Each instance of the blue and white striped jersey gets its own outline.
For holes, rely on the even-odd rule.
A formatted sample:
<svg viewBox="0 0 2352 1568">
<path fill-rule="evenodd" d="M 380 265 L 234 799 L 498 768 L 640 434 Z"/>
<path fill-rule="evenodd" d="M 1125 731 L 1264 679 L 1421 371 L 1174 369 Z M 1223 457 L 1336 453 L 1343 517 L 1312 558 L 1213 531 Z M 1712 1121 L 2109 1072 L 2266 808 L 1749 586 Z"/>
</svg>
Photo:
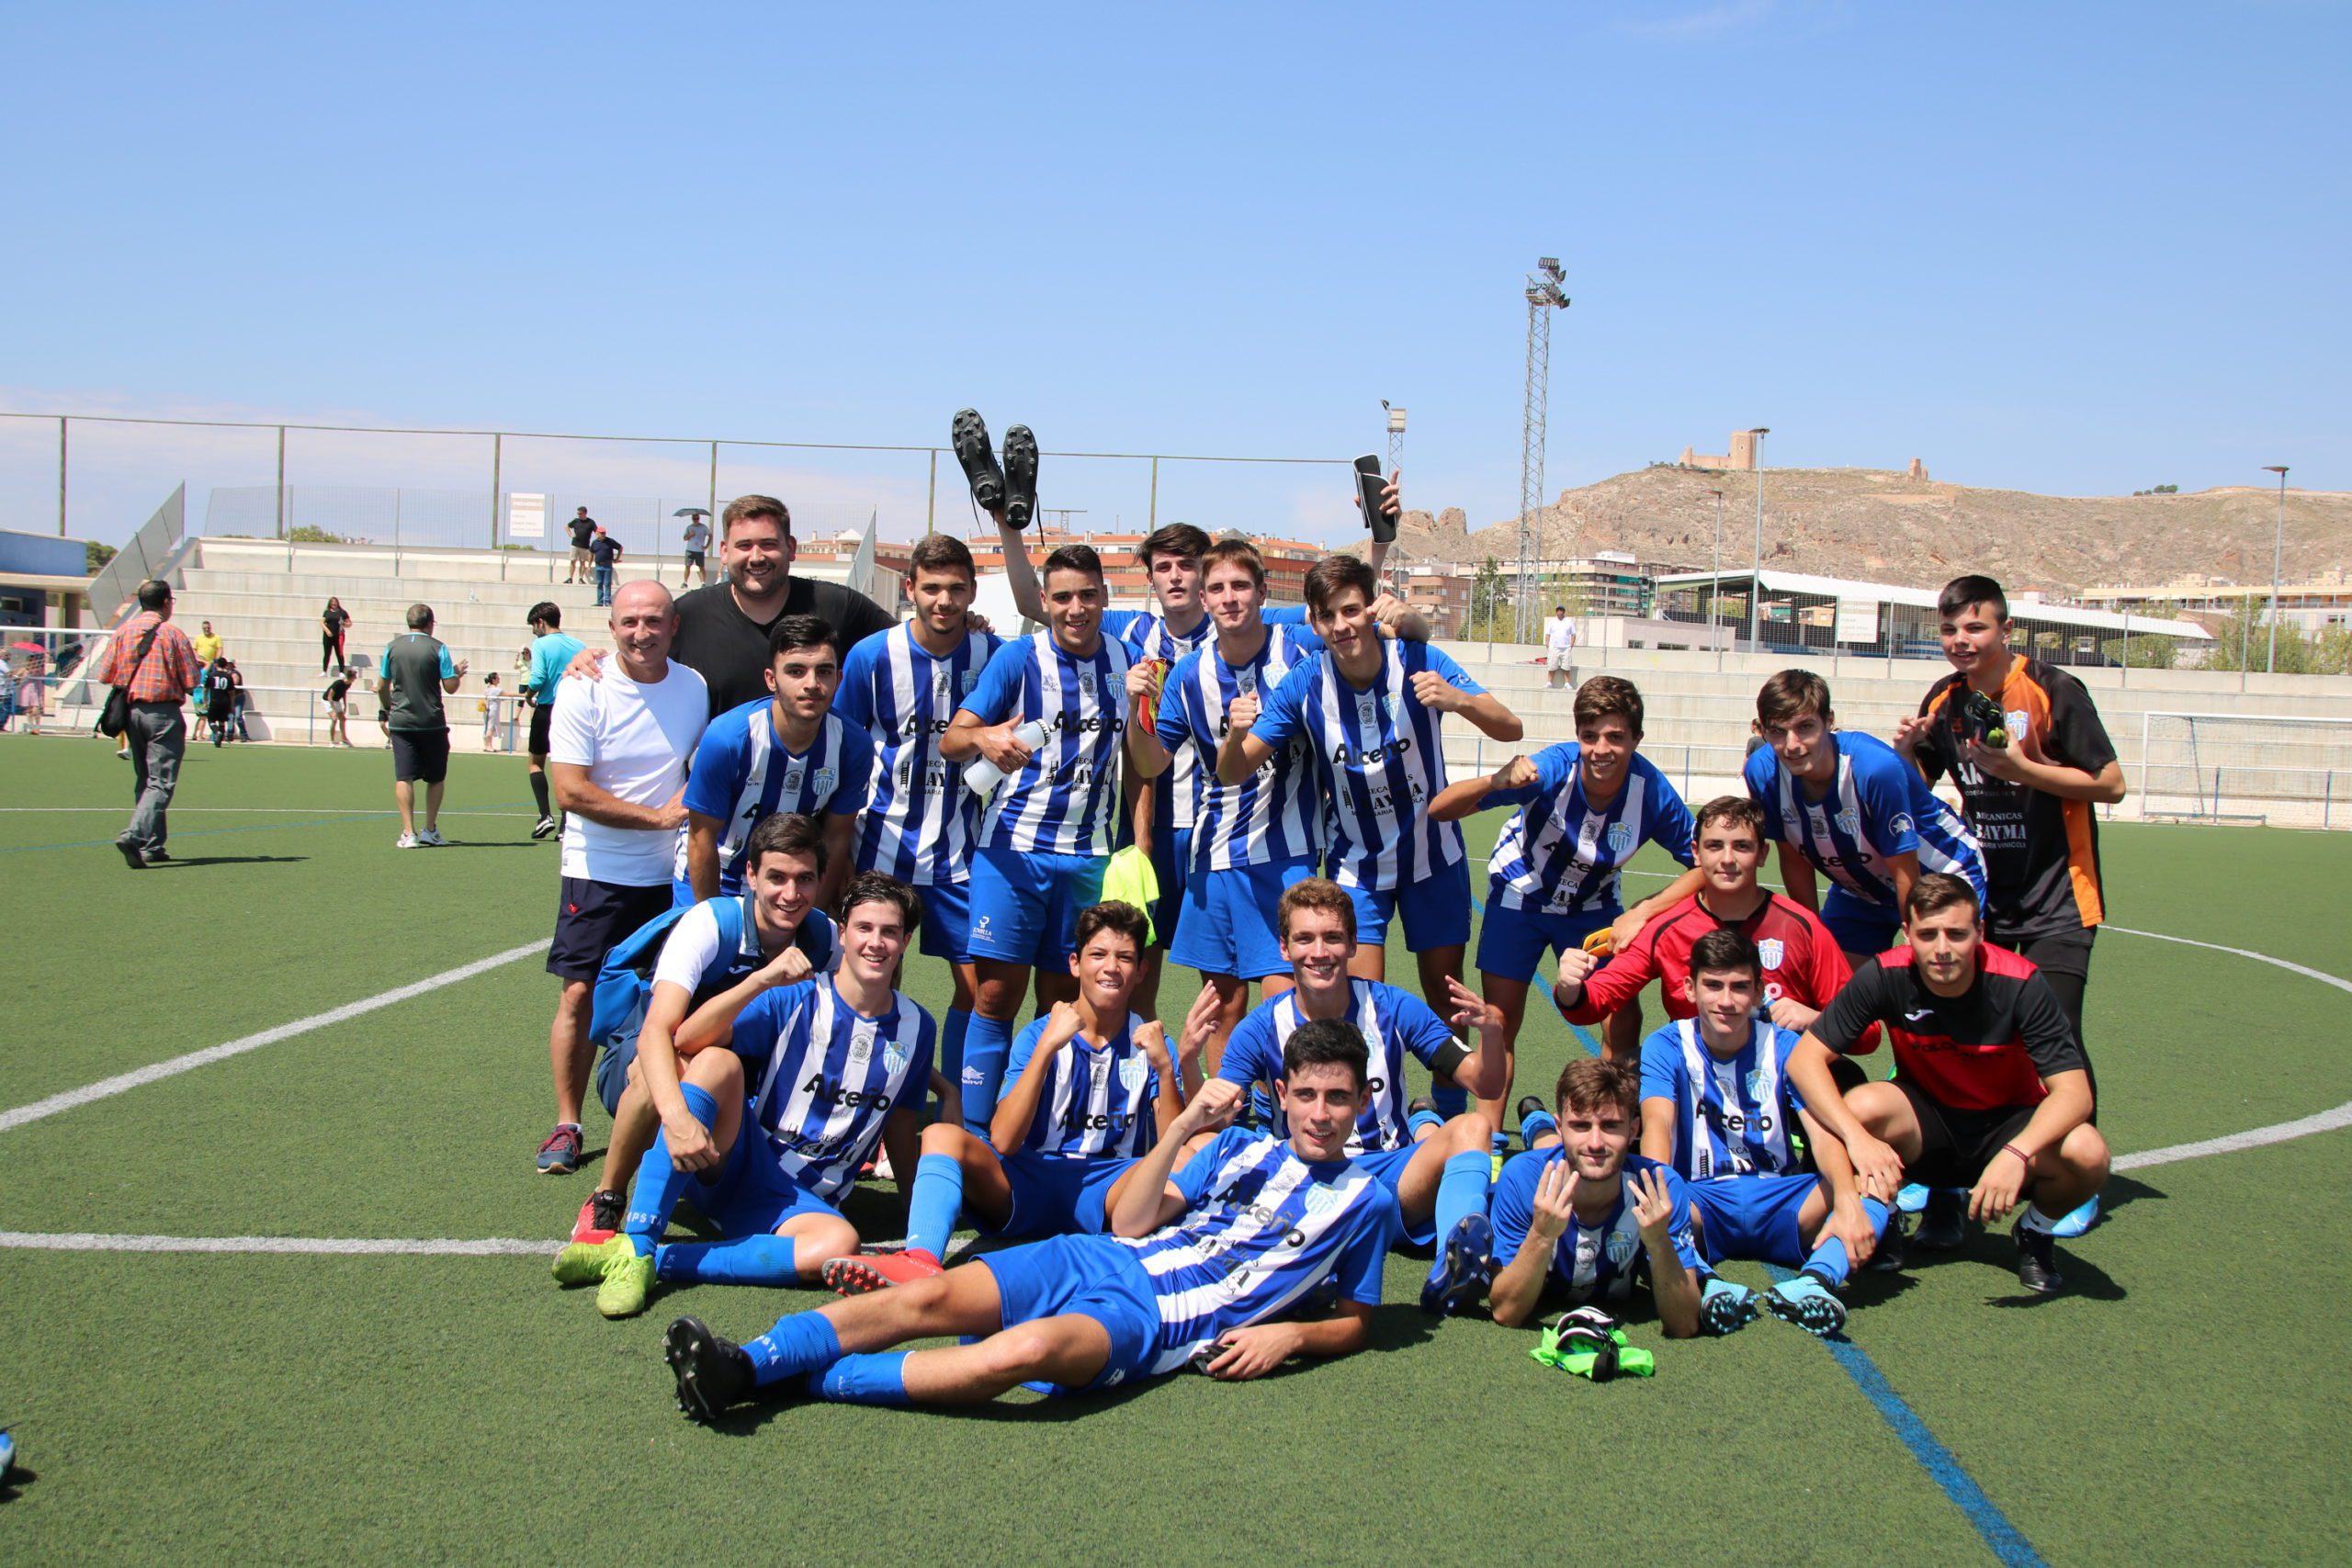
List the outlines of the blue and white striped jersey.
<svg viewBox="0 0 2352 1568">
<path fill-rule="evenodd" d="M 1367 1102 L 1347 1146 L 1350 1155 L 1394 1150 L 1408 1143 L 1404 1062 L 1408 1055 L 1427 1067 L 1461 1044 L 1445 1023 L 1418 997 L 1385 983 L 1356 977 L 1350 980 L 1351 999 L 1346 1018 L 1360 1030 L 1370 1054 Z M 1231 1032 L 1216 1076 L 1245 1088 L 1262 1083 L 1271 1095 L 1273 1084 L 1283 1077 L 1283 1051 L 1291 1034 L 1305 1021 L 1295 989 L 1261 1002 Z M 1276 1130 L 1287 1135 L 1286 1121 L 1277 1102 L 1274 1120 Z"/>
<path fill-rule="evenodd" d="M 860 1014 L 843 999 L 830 975 L 762 993 L 737 1017 L 729 1047 L 743 1062 L 752 1116 L 780 1169 L 828 1202 L 849 1187 L 877 1145 L 888 1116 L 898 1109 L 919 1111 L 929 1084 L 934 1051 L 934 1021 L 905 995 L 894 992 L 890 1008 L 876 1019 Z"/>
<path fill-rule="evenodd" d="M 1147 611 L 1104 611 L 1102 633 L 1125 642 L 1138 659 L 1164 659 L 1173 663 L 1189 654 L 1215 644 L 1215 621 L 1204 613 L 1190 633 L 1177 633 L 1156 604 Z M 1156 795 L 1155 822 L 1165 828 L 1182 831 L 1195 828 L 1204 784 L 1214 784 L 1214 757 L 1209 756 L 1205 777 L 1201 769 L 1201 759 L 1189 752 L 1177 751 L 1168 771 L 1154 781 Z M 1304 606 L 1262 607 L 1260 617 L 1267 626 L 1289 626 L 1303 636 L 1306 613 Z"/>
<path fill-rule="evenodd" d="M 1551 1273 L 1568 1287 L 1571 1303 L 1579 1304 L 1597 1296 L 1617 1301 L 1628 1297 L 1643 1245 L 1630 1191 L 1623 1184 L 1608 1216 L 1594 1225 L 1577 1215 L 1558 1239 L 1551 1263 Z M 1497 1269 L 1508 1265 L 1529 1238 L 1534 1197 L 1544 1168 L 1566 1156 L 1557 1145 L 1521 1153 L 1506 1163 L 1489 1199 Z M 1645 1169 L 1663 1174 L 1675 1218 L 1668 1233 L 1680 1262 L 1702 1281 L 1713 1276 L 1695 1247 L 1688 1186 L 1670 1168 L 1629 1152 L 1622 1174 L 1625 1184 Z"/>
<path fill-rule="evenodd" d="M 1296 736 L 1238 785 L 1227 786 L 1217 781 L 1216 759 L 1228 728 L 1226 714 L 1242 694 L 1264 696 L 1281 685 L 1294 669 L 1324 648 L 1321 639 L 1299 626 L 1272 625 L 1257 657 L 1240 669 L 1228 664 L 1214 641 L 1179 660 L 1163 684 L 1154 733 L 1189 779 L 1189 790 L 1180 784 L 1180 795 L 1191 801 L 1192 864 L 1198 868 L 1216 870 L 1319 856 L 1322 845 L 1322 809 L 1306 738 Z"/>
<path fill-rule="evenodd" d="M 1150 1374 L 1171 1372 L 1224 1334 L 1284 1312 L 1321 1280 L 1336 1274 L 1342 1298 L 1368 1306 L 1378 1305 L 1385 1251 L 1400 1223 L 1395 1199 L 1381 1183 L 1350 1163 L 1307 1164 L 1283 1141 L 1233 1127 L 1223 1132 L 1172 1178 L 1191 1208 L 1174 1223 L 1143 1238 L 1114 1238 L 1134 1250 L 1150 1279 L 1159 1309 L 1159 1336 Z"/>
<path fill-rule="evenodd" d="M 986 724 L 1035 720 L 1047 727 L 1047 738 L 1024 768 L 1008 776 L 981 810 L 980 845 L 1019 852 L 1103 856 L 1111 853 L 1118 820 L 1127 699 L 1125 683 L 1134 655 L 1126 644 L 1105 635 L 1093 653 L 1080 658 L 1060 649 L 1048 630 L 1005 644 L 990 658 L 975 689 L 960 705 Z"/>
<path fill-rule="evenodd" d="M 1664 1024 L 1643 1042 L 1640 1055 L 1643 1100 L 1666 1100 L 1676 1107 L 1675 1171 L 1688 1181 L 1754 1174 L 1792 1174 L 1804 1166 L 1791 1145 L 1800 1100 L 1785 1077 L 1785 1061 L 1800 1037 L 1760 1016 L 1753 1021 L 1749 1039 L 1732 1059 L 1716 1058 L 1706 1047 L 1695 1019 Z"/>
<path fill-rule="evenodd" d="M 1532 759 L 1538 773 L 1534 783 L 1517 790 L 1489 792 L 1480 809 L 1523 803 L 1498 837 L 1489 861 L 1489 874 L 1501 886 L 1494 899 L 1498 907 L 1552 914 L 1586 911 L 1613 915 L 1621 911 L 1620 870 L 1645 841 L 1656 841 L 1686 868 L 1694 862 L 1692 815 L 1669 781 L 1645 758 L 1635 752 L 1618 795 L 1606 807 L 1593 807 L 1584 796 L 1578 742 L 1566 741 L 1546 748 Z"/>
<path fill-rule="evenodd" d="M 1145 1052 L 1135 1043 L 1134 1033 L 1148 1021 L 1131 1013 L 1116 1036 L 1099 1048 L 1089 1044 L 1081 1034 L 1056 1051 L 1035 1115 L 1020 1146 L 1026 1151 L 1063 1157 L 1136 1157 L 1148 1151 L 1157 1138 L 1154 1101 L 1160 1089 L 1157 1073 Z M 1033 1021 L 1012 1043 L 1003 1079 L 1008 1093 L 1029 1066 L 1051 1017 L 1044 1015 Z"/>
<path fill-rule="evenodd" d="M 875 751 L 868 800 L 855 838 L 854 864 L 859 871 L 879 870 L 920 887 L 959 884 L 967 878 L 980 802 L 962 778 L 962 768 L 943 760 L 938 747 L 957 707 L 977 686 L 981 671 L 1004 640 L 976 629 L 944 657 L 924 650 L 909 623 L 862 639 L 846 654 L 833 710 L 868 737 Z"/>
<path fill-rule="evenodd" d="M 1431 822 L 1426 807 L 1448 782 L 1440 745 L 1439 713 L 1423 705 L 1411 691 L 1410 676 L 1428 670 L 1473 696 L 1486 691 L 1444 652 L 1420 642 L 1384 643 L 1381 665 L 1368 688 L 1360 691 L 1343 679 L 1328 651 L 1304 659 L 1268 699 L 1251 734 L 1278 751 L 1301 736 L 1312 750 L 1317 784 L 1326 799 L 1328 858 L 1332 878 L 1343 885 L 1385 891 L 1420 880 L 1438 866 L 1458 863 L 1465 853 L 1458 824 Z"/>
<path fill-rule="evenodd" d="M 1942 872 L 1969 880 L 1983 903 L 1988 884 L 1980 843 L 1961 816 L 1936 796 L 1920 772 L 1886 743 L 1872 736 L 1840 730 L 1833 733 L 1838 757 L 1836 785 L 1819 800 L 1813 800 L 1769 746 L 1749 755 L 1743 773 L 1748 793 L 1764 811 L 1766 839 L 1786 843 L 1855 897 L 1889 912 L 1900 908 L 1887 856 L 1916 852 L 1919 872 Z"/>
<path fill-rule="evenodd" d="M 795 812 L 820 818 L 825 815 L 854 816 L 865 807 L 872 768 L 872 745 L 863 729 L 829 711 L 809 748 L 797 753 L 788 750 L 775 726 L 772 699 L 763 697 L 713 717 L 696 745 L 683 800 L 687 810 L 724 823 L 718 844 L 721 894 L 738 893 L 742 889 L 746 843 L 758 822 L 777 812 Z M 680 835 L 675 874 L 686 876 L 685 840 Z"/>
</svg>

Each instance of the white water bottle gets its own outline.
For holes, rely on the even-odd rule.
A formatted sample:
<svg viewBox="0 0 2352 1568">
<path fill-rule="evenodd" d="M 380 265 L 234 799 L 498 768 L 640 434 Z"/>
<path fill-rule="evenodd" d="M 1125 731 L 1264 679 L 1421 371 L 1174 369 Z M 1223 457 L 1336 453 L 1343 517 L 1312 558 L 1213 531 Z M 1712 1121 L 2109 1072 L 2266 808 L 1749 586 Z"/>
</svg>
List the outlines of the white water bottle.
<svg viewBox="0 0 2352 1568">
<path fill-rule="evenodd" d="M 967 785 L 977 795 L 985 797 L 992 794 L 1005 776 L 1004 773 L 983 753 L 967 765 L 963 775 Z M 1046 726 L 1040 721 L 1031 720 L 1017 728 L 1013 734 L 1035 752 L 1043 746 L 1047 737 Z"/>
</svg>

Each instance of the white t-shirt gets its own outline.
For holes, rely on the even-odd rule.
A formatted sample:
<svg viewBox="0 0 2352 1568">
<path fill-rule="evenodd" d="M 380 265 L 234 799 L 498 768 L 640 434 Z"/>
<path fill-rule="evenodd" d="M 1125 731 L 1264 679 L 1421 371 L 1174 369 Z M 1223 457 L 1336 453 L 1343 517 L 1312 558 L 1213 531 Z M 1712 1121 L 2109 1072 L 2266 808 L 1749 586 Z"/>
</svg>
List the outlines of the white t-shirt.
<svg viewBox="0 0 2352 1568">
<path fill-rule="evenodd" d="M 1545 620 L 1546 647 L 1555 651 L 1572 649 L 1577 640 L 1577 630 L 1573 620 L 1566 616 L 1557 616 Z"/>
<path fill-rule="evenodd" d="M 707 719 L 707 688 L 700 673 L 673 659 L 662 682 L 641 685 L 628 678 L 616 659 L 605 663 L 601 680 L 560 680 L 549 728 L 549 761 L 587 767 L 591 782 L 628 805 L 659 807 L 676 795 L 684 784 L 686 765 Z M 653 886 L 671 883 L 677 843 L 684 829 L 617 829 L 591 821 L 577 813 L 567 813 L 562 840 L 561 874 L 622 886 Z"/>
</svg>

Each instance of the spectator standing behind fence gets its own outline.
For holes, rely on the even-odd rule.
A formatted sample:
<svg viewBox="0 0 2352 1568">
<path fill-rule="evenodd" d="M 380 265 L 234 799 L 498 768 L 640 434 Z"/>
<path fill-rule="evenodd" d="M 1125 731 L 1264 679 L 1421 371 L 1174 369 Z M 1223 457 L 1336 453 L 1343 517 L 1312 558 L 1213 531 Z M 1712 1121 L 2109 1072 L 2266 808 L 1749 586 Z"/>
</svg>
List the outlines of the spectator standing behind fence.
<svg viewBox="0 0 2352 1568">
<path fill-rule="evenodd" d="M 541 1174 L 566 1174 L 578 1168 L 582 1147 L 580 1120 L 592 1059 L 588 1025 L 592 988 L 607 953 L 623 939 L 670 908 L 678 832 L 688 818 L 683 800 L 686 764 L 709 717 L 703 677 L 670 657 L 677 623 L 672 595 L 658 581 L 629 583 L 616 595 L 609 622 L 617 657 L 597 681 L 559 680 L 548 755 L 557 798 L 565 812 L 558 915 L 546 968 L 562 983 L 549 1039 L 558 1121 L 535 1160 Z"/>
<path fill-rule="evenodd" d="M 352 618 L 340 604 L 339 598 L 331 595 L 321 616 L 322 637 L 322 673 L 345 667 L 345 636 Z"/>
<path fill-rule="evenodd" d="M 432 636 L 435 617 L 430 605 L 413 604 L 404 616 L 410 630 L 389 643 L 380 660 L 379 689 L 389 696 L 388 739 L 395 755 L 395 798 L 402 825 L 396 848 L 437 847 L 444 842 L 437 830 L 437 815 L 444 798 L 450 739 L 443 697 L 457 691 L 468 668 L 467 660 L 453 660 L 447 647 Z M 414 784 L 420 781 L 427 786 L 424 829 L 419 832 L 414 824 Z"/>
<path fill-rule="evenodd" d="M 15 712 L 15 678 L 5 656 L 0 656 L 0 733 L 6 733 Z"/>
<path fill-rule="evenodd" d="M 200 632 L 190 640 L 200 669 L 209 666 L 221 657 L 224 647 L 223 639 L 215 633 L 211 623 L 208 620 L 200 622 Z"/>
<path fill-rule="evenodd" d="M 684 550 L 681 581 L 683 589 L 694 576 L 699 575 L 703 584 L 707 587 L 707 552 L 711 532 L 707 514 L 697 513 L 690 515 L 683 535 Z"/>
<path fill-rule="evenodd" d="M 502 687 L 499 672 L 492 671 L 485 678 L 485 691 L 480 705 L 483 721 L 482 750 L 488 751 L 497 749 L 497 739 L 505 716 L 507 698 Z"/>
<path fill-rule="evenodd" d="M 625 551 L 620 543 L 600 525 L 594 530 L 591 547 L 597 606 L 611 606 L 616 566 Z"/>
<path fill-rule="evenodd" d="M 45 682 L 47 657 L 45 651 L 37 649 L 27 653 L 18 670 L 17 680 L 16 705 L 18 716 L 23 719 L 22 733 L 35 735 L 40 734 L 45 706 Z"/>
<path fill-rule="evenodd" d="M 350 749 L 354 745 L 348 739 L 347 723 L 348 692 L 354 679 L 347 669 L 339 669 L 322 694 L 329 717 L 327 744 Z"/>
<path fill-rule="evenodd" d="M 129 825 L 115 845 L 133 870 L 166 860 L 167 809 L 175 790 L 187 735 L 182 708 L 198 675 L 195 651 L 185 633 L 170 625 L 174 592 L 167 583 L 151 579 L 141 583 L 137 595 L 140 610 L 116 635 L 96 674 L 100 685 L 123 687 L 130 707 L 124 736 L 130 751 L 137 805 Z"/>
<path fill-rule="evenodd" d="M 582 506 L 577 509 L 575 517 L 566 525 L 571 536 L 571 547 L 566 582 L 587 581 L 593 562 L 591 545 L 598 525 L 589 516 L 587 507 Z"/>
<path fill-rule="evenodd" d="M 1569 617 L 1566 605 L 1555 605 L 1553 616 L 1544 623 L 1547 672 L 1547 683 L 1555 689 L 1564 683 L 1571 687 L 1575 686 L 1574 650 L 1577 637 L 1576 623 Z"/>
</svg>

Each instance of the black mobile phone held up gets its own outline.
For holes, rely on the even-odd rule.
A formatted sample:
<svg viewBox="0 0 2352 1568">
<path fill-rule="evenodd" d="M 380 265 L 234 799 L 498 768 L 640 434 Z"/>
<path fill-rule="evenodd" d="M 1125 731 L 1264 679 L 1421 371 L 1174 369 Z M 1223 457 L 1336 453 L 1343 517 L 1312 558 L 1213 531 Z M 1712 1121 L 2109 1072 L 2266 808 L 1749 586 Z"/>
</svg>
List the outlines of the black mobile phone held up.
<svg viewBox="0 0 2352 1568">
<path fill-rule="evenodd" d="M 1396 536 L 1396 520 L 1383 513 L 1383 494 L 1387 483 L 1378 455 L 1367 454 L 1357 457 L 1354 466 L 1359 499 L 1366 523 L 1376 542 L 1393 542 Z"/>
</svg>

